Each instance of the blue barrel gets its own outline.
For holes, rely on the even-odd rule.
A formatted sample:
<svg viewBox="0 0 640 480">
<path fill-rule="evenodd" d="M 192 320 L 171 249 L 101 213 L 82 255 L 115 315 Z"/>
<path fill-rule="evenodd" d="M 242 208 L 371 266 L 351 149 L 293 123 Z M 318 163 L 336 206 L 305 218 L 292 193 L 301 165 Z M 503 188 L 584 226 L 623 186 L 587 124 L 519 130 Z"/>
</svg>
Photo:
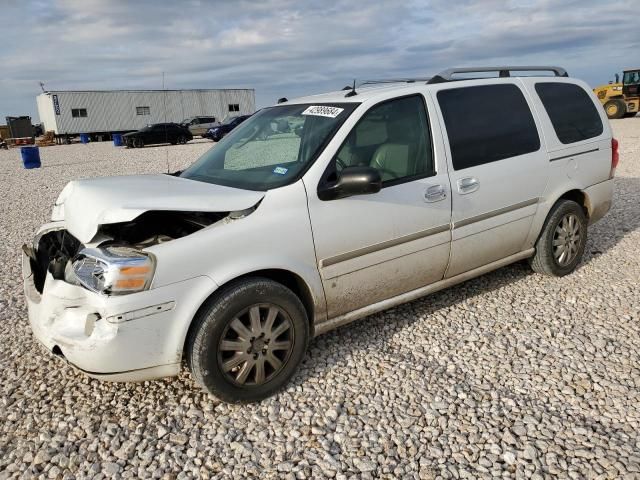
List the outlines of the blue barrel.
<svg viewBox="0 0 640 480">
<path fill-rule="evenodd" d="M 26 146 L 21 148 L 21 154 L 23 165 L 25 169 L 40 168 L 41 164 L 39 152 L 39 148 L 36 146 Z"/>
<path fill-rule="evenodd" d="M 118 147 L 123 145 L 123 139 L 122 134 L 113 134 L 112 137 L 114 146 Z"/>
<path fill-rule="evenodd" d="M 80 137 L 80 139 L 81 143 L 85 144 L 89 143 L 89 135 L 87 134 L 82 134 L 81 132 Z"/>
</svg>

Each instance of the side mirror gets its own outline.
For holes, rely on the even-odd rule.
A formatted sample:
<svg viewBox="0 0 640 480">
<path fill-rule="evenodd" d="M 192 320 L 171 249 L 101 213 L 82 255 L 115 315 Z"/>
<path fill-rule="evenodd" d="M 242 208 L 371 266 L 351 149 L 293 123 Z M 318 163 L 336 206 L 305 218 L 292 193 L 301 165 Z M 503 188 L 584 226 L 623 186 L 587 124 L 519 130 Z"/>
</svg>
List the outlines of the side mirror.
<svg viewBox="0 0 640 480">
<path fill-rule="evenodd" d="M 318 197 L 322 200 L 333 200 L 356 195 L 371 194 L 379 192 L 382 186 L 382 180 L 379 171 L 369 166 L 351 166 L 343 169 L 339 174 L 337 181 L 328 185 L 319 187 L 318 192 Z"/>
</svg>

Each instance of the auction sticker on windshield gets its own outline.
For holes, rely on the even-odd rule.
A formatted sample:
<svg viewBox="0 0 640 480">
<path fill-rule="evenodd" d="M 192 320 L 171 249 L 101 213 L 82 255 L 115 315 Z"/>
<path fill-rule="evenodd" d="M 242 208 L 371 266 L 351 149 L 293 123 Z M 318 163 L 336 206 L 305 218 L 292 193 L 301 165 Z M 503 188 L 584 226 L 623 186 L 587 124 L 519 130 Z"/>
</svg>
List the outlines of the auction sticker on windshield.
<svg viewBox="0 0 640 480">
<path fill-rule="evenodd" d="M 335 118 L 345 109 L 331 106 L 310 106 L 302 112 L 302 115 L 310 115 L 327 117 L 331 118 Z"/>
</svg>

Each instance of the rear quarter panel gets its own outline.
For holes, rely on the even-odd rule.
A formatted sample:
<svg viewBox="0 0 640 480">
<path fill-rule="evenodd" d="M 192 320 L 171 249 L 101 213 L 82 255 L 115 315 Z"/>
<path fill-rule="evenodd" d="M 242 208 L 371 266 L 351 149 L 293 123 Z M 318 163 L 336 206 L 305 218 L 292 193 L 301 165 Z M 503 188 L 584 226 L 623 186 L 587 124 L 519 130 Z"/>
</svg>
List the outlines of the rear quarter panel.
<svg viewBox="0 0 640 480">
<path fill-rule="evenodd" d="M 547 78 L 523 78 L 522 80 L 533 101 L 534 107 L 537 111 L 549 157 L 549 180 L 544 194 L 540 201 L 538 212 L 534 220 L 528 243 L 531 247 L 535 242 L 549 211 L 562 195 L 571 190 L 583 191 L 592 186 L 609 180 L 611 165 L 611 143 L 612 133 L 609 121 L 600 102 L 587 84 L 579 80 L 570 78 L 551 77 Z M 559 140 L 548 114 L 535 89 L 535 84 L 544 82 L 568 83 L 577 85 L 585 91 L 596 108 L 603 126 L 603 131 L 599 136 L 570 144 L 564 144 Z"/>
</svg>

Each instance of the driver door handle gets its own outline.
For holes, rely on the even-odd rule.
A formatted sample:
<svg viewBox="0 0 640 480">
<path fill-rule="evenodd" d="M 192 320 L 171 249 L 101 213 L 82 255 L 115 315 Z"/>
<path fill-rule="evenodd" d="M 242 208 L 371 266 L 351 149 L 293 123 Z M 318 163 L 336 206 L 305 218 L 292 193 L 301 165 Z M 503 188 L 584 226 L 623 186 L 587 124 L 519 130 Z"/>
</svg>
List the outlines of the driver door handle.
<svg viewBox="0 0 640 480">
<path fill-rule="evenodd" d="M 443 185 L 438 184 L 432 185 L 427 187 L 424 197 L 426 202 L 430 203 L 440 201 L 445 199 L 447 195 L 446 189 Z"/>
<path fill-rule="evenodd" d="M 473 177 L 465 177 L 457 181 L 457 189 L 460 194 L 466 194 L 474 192 L 479 189 L 480 184 L 477 178 Z"/>
</svg>

